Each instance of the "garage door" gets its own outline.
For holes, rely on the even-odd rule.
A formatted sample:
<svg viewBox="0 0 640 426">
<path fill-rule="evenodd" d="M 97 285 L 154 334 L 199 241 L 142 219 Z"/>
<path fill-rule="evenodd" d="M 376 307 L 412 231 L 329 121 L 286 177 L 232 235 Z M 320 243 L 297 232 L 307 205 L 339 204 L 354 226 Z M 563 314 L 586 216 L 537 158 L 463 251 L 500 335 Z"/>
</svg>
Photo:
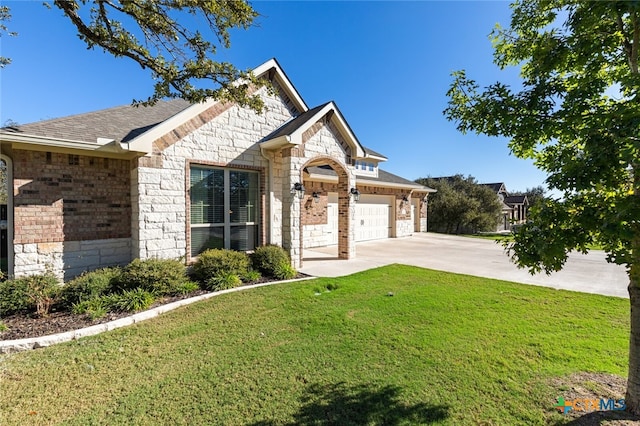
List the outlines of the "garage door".
<svg viewBox="0 0 640 426">
<path fill-rule="evenodd" d="M 356 241 L 362 241 L 389 238 L 391 235 L 391 197 L 387 196 L 373 195 L 362 194 L 355 206 L 355 231 Z"/>
</svg>

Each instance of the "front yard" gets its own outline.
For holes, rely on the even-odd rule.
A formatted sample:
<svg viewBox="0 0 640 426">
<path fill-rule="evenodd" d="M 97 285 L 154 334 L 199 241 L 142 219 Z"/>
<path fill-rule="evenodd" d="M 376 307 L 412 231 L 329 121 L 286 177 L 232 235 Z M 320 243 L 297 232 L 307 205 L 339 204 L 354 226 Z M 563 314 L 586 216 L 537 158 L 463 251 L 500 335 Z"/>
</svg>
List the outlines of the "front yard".
<svg viewBox="0 0 640 426">
<path fill-rule="evenodd" d="M 260 288 L 210 299 L 131 327 L 50 348 L 4 357 L 0 363 L 0 411 L 3 425 L 46 424 L 239 424 L 262 425 L 299 424 L 541 424 L 569 422 L 555 407 L 558 397 L 575 398 L 574 377 L 601 377 L 590 373 L 606 373 L 608 380 L 624 383 L 626 373 L 628 345 L 628 300 L 561 291 L 404 266 L 394 265 L 335 279 L 327 278 Z M 621 398 L 625 395 L 607 395 L 592 382 L 593 397 Z"/>
</svg>

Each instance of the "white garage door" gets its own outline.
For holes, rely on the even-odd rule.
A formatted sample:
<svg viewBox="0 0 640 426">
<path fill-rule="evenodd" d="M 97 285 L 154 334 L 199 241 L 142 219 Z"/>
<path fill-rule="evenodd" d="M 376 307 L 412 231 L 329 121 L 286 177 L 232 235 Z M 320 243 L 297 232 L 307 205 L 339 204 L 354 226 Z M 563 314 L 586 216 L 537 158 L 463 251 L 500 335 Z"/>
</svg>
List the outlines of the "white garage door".
<svg viewBox="0 0 640 426">
<path fill-rule="evenodd" d="M 378 239 L 383 239 L 391 237 L 392 212 L 391 207 L 392 199 L 390 196 L 368 195 L 363 194 L 355 205 L 355 235 L 356 241 L 364 241 Z M 326 229 L 327 244 L 331 245 L 338 244 L 338 193 L 329 193 L 328 206 L 327 205 L 328 221 Z"/>
<path fill-rule="evenodd" d="M 362 194 L 360 200 L 356 203 L 355 214 L 355 231 L 356 241 L 362 241 L 389 238 L 391 235 L 391 197 L 387 196 L 373 195 Z"/>
</svg>

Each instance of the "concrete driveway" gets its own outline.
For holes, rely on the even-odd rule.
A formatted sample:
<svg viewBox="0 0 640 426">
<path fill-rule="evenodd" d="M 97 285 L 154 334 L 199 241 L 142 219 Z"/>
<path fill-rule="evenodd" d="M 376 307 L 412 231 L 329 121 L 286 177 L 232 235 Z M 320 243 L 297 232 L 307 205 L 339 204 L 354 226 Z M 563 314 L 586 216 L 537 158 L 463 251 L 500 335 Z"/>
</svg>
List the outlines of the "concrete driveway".
<svg viewBox="0 0 640 426">
<path fill-rule="evenodd" d="M 337 259 L 337 246 L 309 249 L 304 250 L 303 266 L 300 271 L 313 276 L 331 277 L 347 275 L 357 272 L 394 263 L 410 265 L 439 270 L 561 289 L 628 298 L 627 286 L 628 278 L 624 267 L 607 263 L 603 251 L 593 251 L 586 255 L 571 253 L 563 270 L 548 276 L 544 274 L 532 275 L 511 263 L 502 246 L 490 240 L 472 238 L 430 233 L 419 233 L 410 237 L 373 241 L 358 243 L 356 247 L 356 259 L 346 261 Z"/>
</svg>

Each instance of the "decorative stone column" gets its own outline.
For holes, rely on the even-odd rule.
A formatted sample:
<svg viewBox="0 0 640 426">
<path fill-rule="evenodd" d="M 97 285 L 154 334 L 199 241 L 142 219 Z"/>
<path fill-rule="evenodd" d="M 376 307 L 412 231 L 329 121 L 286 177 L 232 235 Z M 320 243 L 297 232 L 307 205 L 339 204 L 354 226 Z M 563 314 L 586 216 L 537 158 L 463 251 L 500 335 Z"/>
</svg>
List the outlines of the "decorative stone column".
<svg viewBox="0 0 640 426">
<path fill-rule="evenodd" d="M 338 222 L 339 231 L 338 246 L 338 257 L 341 259 L 350 259 L 355 258 L 356 254 L 355 239 L 355 202 L 350 192 L 351 188 L 356 188 L 356 183 L 355 176 L 352 170 L 347 169 L 344 175 L 339 174 L 339 178 L 338 189 L 339 193 L 338 206 L 339 217 Z"/>
<path fill-rule="evenodd" d="M 289 252 L 293 267 L 298 269 L 301 265 L 301 200 L 296 193 L 291 194 L 291 189 L 298 183 L 302 183 L 302 179 L 301 168 L 302 162 L 300 158 L 291 154 L 294 149 L 290 149 L 288 153 L 283 152 L 282 171 L 283 169 L 282 186 L 283 201 L 282 208 L 282 238 L 283 248 Z"/>
</svg>

